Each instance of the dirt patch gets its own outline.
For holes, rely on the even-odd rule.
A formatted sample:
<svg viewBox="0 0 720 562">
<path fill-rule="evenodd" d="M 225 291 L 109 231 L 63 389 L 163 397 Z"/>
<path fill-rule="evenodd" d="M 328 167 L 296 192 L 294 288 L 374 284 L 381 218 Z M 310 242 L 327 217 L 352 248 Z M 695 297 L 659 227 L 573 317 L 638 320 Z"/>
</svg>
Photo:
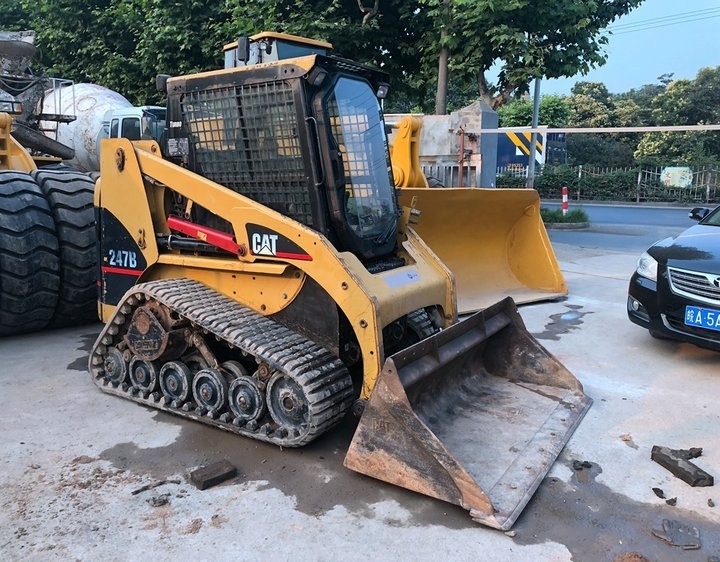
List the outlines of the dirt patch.
<svg viewBox="0 0 720 562">
<path fill-rule="evenodd" d="M 149 480 L 162 480 L 173 474 L 181 474 L 187 479 L 191 470 L 225 458 L 237 468 L 237 476 L 219 486 L 243 485 L 247 482 L 267 482 L 258 486 L 257 490 L 276 489 L 295 499 L 297 511 L 319 518 L 339 505 L 351 512 L 370 518 L 375 516 L 372 504 L 394 499 L 412 514 L 405 521 L 393 521 L 393 526 L 419 526 L 439 524 L 458 529 L 477 527 L 462 508 L 405 490 L 356 473 L 344 467 L 342 463 L 355 428 L 355 421 L 350 417 L 333 430 L 308 445 L 297 449 L 282 448 L 234 435 L 158 411 L 156 420 L 166 423 L 176 423 L 182 428 L 179 437 L 171 445 L 149 449 L 140 449 L 133 443 L 123 443 L 102 452 L 100 456 L 118 469 L 143 474 Z M 129 402 L 127 407 L 139 407 Z"/>
<path fill-rule="evenodd" d="M 553 477 L 545 479 L 514 527 L 516 543 L 526 545 L 554 541 L 565 545 L 572 554 L 572 560 L 595 561 L 620 560 L 626 561 L 647 559 L 657 561 L 707 562 L 709 557 L 720 553 L 720 535 L 715 524 L 679 507 L 671 507 L 653 494 L 652 489 L 648 486 L 648 503 L 639 503 L 613 491 L 595 480 L 602 470 L 597 464 L 591 463 L 591 467 L 580 471 L 574 470 L 570 484 Z M 661 527 L 664 519 L 676 520 L 699 530 L 701 546 L 699 550 L 690 552 L 669 545 L 652 534 L 653 529 Z M 559 460 L 573 470 L 573 460 L 570 451 L 565 451 Z"/>
</svg>

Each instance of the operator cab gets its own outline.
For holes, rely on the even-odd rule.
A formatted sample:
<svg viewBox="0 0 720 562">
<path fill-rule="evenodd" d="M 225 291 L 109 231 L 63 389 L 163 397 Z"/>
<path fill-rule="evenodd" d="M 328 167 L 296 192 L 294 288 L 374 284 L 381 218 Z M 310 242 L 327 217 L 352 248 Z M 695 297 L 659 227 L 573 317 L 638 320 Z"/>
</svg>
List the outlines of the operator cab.
<svg viewBox="0 0 720 562">
<path fill-rule="evenodd" d="M 330 44 L 281 34 L 263 33 L 225 46 L 226 70 L 168 79 L 164 83 L 168 98 L 168 140 L 164 151 L 171 160 L 323 233 L 340 251 L 351 251 L 367 264 L 392 253 L 395 248 L 398 210 L 380 101 L 388 92 L 388 74 L 329 54 Z"/>
</svg>

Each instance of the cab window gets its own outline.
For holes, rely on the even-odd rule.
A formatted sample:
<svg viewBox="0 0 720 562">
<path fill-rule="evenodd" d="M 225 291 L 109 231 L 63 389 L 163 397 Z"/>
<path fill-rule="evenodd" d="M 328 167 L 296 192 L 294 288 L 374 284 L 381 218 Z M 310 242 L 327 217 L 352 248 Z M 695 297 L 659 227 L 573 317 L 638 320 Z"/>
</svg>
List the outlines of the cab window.
<svg viewBox="0 0 720 562">
<path fill-rule="evenodd" d="M 130 140 L 141 140 L 141 129 L 140 122 L 139 118 L 135 117 L 129 118 L 123 118 L 122 123 L 122 137 L 126 138 Z"/>
</svg>

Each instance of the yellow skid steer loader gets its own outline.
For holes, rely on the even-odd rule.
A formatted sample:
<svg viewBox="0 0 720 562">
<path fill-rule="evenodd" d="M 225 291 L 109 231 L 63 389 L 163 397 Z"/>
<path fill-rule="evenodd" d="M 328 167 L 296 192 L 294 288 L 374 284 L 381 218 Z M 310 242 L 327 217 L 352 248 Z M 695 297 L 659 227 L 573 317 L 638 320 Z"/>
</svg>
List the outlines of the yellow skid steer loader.
<svg viewBox="0 0 720 562">
<path fill-rule="evenodd" d="M 398 206 L 379 99 L 387 94 L 388 78 L 384 73 L 329 54 L 329 44 L 276 33 L 263 33 L 225 46 L 225 70 L 157 80 L 168 97 L 168 130 L 163 143 L 111 139 L 103 141 L 95 201 L 100 243 L 100 313 L 105 325 L 90 353 L 89 368 L 93 381 L 102 391 L 241 435 L 286 447 L 302 446 L 333 427 L 350 411 L 361 417 L 345 462 L 351 469 L 466 507 L 477 521 L 505 530 L 510 527 L 591 404 L 578 381 L 528 334 L 511 299 L 505 299 L 458 323 L 455 275 L 411 226 L 412 209 Z"/>
</svg>

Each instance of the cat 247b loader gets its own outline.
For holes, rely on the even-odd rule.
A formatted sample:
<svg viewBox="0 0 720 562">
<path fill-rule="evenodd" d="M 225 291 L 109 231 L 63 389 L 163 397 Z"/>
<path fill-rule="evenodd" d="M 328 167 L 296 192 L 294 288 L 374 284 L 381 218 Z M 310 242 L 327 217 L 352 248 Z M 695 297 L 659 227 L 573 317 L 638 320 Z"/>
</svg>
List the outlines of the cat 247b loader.
<svg viewBox="0 0 720 562">
<path fill-rule="evenodd" d="M 238 434 L 286 447 L 302 446 L 337 424 L 350 410 L 361 418 L 344 463 L 353 470 L 465 507 L 475 520 L 498 529 L 510 528 L 591 404 L 577 379 L 528 334 L 511 299 L 502 300 L 459 323 L 454 275 L 412 228 L 419 209 L 399 209 L 379 100 L 388 90 L 386 74 L 330 54 L 328 44 L 275 33 L 264 33 L 226 45 L 226 69 L 180 77 L 158 77 L 159 86 L 167 92 L 168 129 L 162 143 L 113 139 L 103 141 L 95 201 L 100 239 L 100 313 L 105 325 L 92 350 L 88 365 L 94 382 L 105 392 Z"/>
</svg>

